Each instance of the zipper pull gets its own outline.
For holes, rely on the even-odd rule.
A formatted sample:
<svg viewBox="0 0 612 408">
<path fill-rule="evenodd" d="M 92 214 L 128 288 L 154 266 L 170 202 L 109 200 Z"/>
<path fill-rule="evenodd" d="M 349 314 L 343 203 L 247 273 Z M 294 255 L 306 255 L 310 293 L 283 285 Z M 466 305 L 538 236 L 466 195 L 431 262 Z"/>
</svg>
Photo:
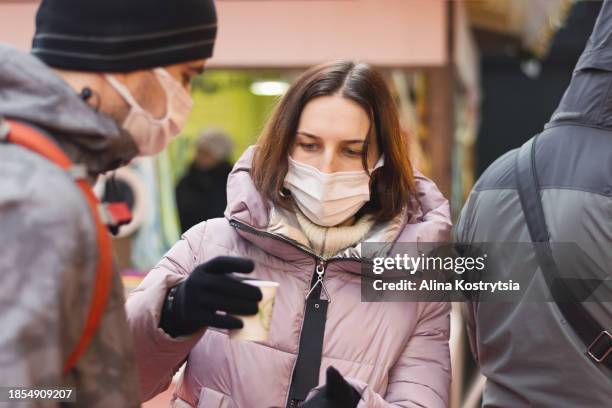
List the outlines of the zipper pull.
<svg viewBox="0 0 612 408">
<path fill-rule="evenodd" d="M 317 274 L 317 279 L 315 283 L 311 288 L 307 294 L 305 299 L 308 299 L 311 294 L 316 287 L 320 284 L 329 304 L 331 301 L 331 297 L 328 292 L 323 279 L 324 278 L 325 270 L 326 265 L 324 261 L 320 261 L 315 270 Z"/>
</svg>

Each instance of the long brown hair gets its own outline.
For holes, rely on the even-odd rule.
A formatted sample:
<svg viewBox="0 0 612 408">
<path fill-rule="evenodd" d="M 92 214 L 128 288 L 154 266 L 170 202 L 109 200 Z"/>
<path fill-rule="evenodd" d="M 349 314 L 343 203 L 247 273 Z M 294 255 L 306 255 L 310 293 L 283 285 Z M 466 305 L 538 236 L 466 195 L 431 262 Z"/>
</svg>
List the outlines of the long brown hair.
<svg viewBox="0 0 612 408">
<path fill-rule="evenodd" d="M 370 201 L 359 212 L 372 214 L 378 222 L 388 221 L 401 212 L 406 205 L 413 205 L 416 201 L 413 173 L 408 150 L 408 141 L 406 135 L 401 129 L 395 104 L 389 89 L 382 75 L 367 64 L 348 61 L 339 61 L 319 65 L 308 69 L 296 80 L 275 108 L 258 140 L 252 168 L 252 177 L 257 189 L 263 197 L 275 205 L 292 210 L 293 206 L 291 196 L 283 193 L 283 183 L 288 167 L 288 156 L 295 138 L 301 114 L 306 104 L 314 98 L 338 94 L 359 104 L 370 117 L 370 131 L 363 150 L 362 163 L 367 172 L 367 149 L 374 136 L 380 150 L 384 157 L 384 165 L 372 173 Z"/>
</svg>

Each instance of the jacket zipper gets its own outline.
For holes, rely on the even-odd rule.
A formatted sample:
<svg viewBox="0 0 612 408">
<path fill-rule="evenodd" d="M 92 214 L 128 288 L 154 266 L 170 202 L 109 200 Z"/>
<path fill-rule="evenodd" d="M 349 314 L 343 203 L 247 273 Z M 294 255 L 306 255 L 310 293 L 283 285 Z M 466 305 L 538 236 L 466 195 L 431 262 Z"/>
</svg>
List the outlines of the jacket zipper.
<svg viewBox="0 0 612 408">
<path fill-rule="evenodd" d="M 331 297 L 324 283 L 324 278 L 326 267 L 330 262 L 349 261 L 367 262 L 370 263 L 371 261 L 366 259 L 344 258 L 338 258 L 324 259 L 296 242 L 284 237 L 262 231 L 233 219 L 230 221 L 230 225 L 238 229 L 260 236 L 274 239 L 291 245 L 314 258 L 316 266 L 311 281 L 310 289 L 305 298 L 306 300 L 316 287 L 320 285 L 327 298 L 328 302 L 331 302 Z"/>
<path fill-rule="evenodd" d="M 304 301 L 304 314 L 307 306 L 306 300 L 320 283 L 322 292 L 327 296 L 328 303 L 332 301 L 324 284 L 324 278 L 327 266 L 330 262 L 345 261 L 357 261 L 356 259 L 342 258 L 333 258 L 326 260 L 320 257 L 292 240 L 267 232 L 259 230 L 236 220 L 232 219 L 229 224 L 236 228 L 252 234 L 277 240 L 291 245 L 308 254 L 314 258 L 316 266 L 311 279 L 310 289 Z M 291 379 L 287 393 L 286 408 L 296 408 L 298 403 L 296 400 L 289 401 L 291 387 L 293 383 L 296 365 L 299 357 L 299 346 L 301 342 L 304 320 L 302 321 L 298 338 L 298 354 L 293 365 Z"/>
<path fill-rule="evenodd" d="M 323 280 L 324 279 L 326 264 L 324 260 L 320 259 L 319 260 L 315 268 L 311 282 L 311 287 L 304 300 L 308 299 L 315 289 L 320 285 L 323 293 L 326 295 L 328 302 L 331 302 L 331 298 Z"/>
</svg>

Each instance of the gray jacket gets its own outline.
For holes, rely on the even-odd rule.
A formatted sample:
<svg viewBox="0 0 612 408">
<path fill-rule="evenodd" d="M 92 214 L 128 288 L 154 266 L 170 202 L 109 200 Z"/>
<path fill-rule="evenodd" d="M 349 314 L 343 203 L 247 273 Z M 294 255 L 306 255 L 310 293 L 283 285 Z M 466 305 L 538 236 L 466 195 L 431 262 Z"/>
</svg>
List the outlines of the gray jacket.
<svg viewBox="0 0 612 408">
<path fill-rule="evenodd" d="M 556 111 L 538 139 L 535 162 L 540 183 L 543 207 L 553 243 L 574 242 L 597 268 L 598 272 L 579 265 L 576 257 L 564 263 L 560 269 L 600 278 L 600 271 L 607 273 L 607 279 L 612 278 L 612 2 L 605 1 L 592 35 L 572 77 L 571 82 Z M 585 347 L 563 318 L 554 302 L 523 302 L 472 303 L 467 306 L 468 330 L 474 355 L 487 380 L 483 401 L 484 407 L 610 407 L 612 403 L 612 371 L 590 361 L 584 353 Z M 489 167 L 476 184 L 461 214 L 455 230 L 455 239 L 464 242 L 531 242 L 516 189 L 514 167 L 518 149 L 504 155 Z M 534 253 L 510 255 L 502 266 L 490 272 L 502 280 L 518 270 L 535 276 L 528 289 L 529 295 L 543 299 L 548 291 L 534 254 Z M 585 306 L 602 327 L 612 328 L 612 300 L 608 294 L 604 302 L 585 302 Z M 555 251 L 556 258 L 564 255 Z"/>
<path fill-rule="evenodd" d="M 111 294 L 99 330 L 73 370 L 64 378 L 61 372 L 62 365 L 81 334 L 90 300 L 97 258 L 95 231 L 89 208 L 74 181 L 63 171 L 45 159 L 19 146 L 0 143 L 0 366 L 0 386 L 26 386 L 35 387 L 76 386 L 77 407 L 136 407 L 140 402 L 130 334 L 125 317 L 123 292 L 120 276 L 115 273 Z M 118 166 L 134 156 L 136 149 L 129 135 L 121 132 L 114 121 L 90 108 L 60 77 L 34 57 L 0 44 L 0 116 L 30 123 L 46 131 L 74 162 L 86 165 L 91 177 Z M 55 406 L 54 402 L 6 403 L 0 402 L 0 406 Z"/>
</svg>

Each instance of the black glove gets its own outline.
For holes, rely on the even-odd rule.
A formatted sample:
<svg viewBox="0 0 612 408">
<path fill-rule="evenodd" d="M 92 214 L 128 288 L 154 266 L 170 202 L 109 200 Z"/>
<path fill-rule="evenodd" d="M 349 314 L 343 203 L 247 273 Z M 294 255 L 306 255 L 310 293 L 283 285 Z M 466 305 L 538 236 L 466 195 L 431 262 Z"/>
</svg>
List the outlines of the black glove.
<svg viewBox="0 0 612 408">
<path fill-rule="evenodd" d="M 225 256 L 213 259 L 196 267 L 186 280 L 168 291 L 162 310 L 159 327 L 173 337 L 191 334 L 205 326 L 227 329 L 238 329 L 244 327 L 241 320 L 228 314 L 249 315 L 255 315 L 258 311 L 258 302 L 263 298 L 260 289 L 254 286 L 242 282 L 226 274 L 234 272 L 249 273 L 253 270 L 254 264 L 250 259 Z M 227 314 L 216 314 L 217 310 Z"/>
<path fill-rule="evenodd" d="M 304 403 L 300 408 L 356 408 L 361 398 L 360 394 L 350 385 L 336 369 L 331 366 L 326 370 L 326 385 L 320 389 L 316 395 Z"/>
</svg>

